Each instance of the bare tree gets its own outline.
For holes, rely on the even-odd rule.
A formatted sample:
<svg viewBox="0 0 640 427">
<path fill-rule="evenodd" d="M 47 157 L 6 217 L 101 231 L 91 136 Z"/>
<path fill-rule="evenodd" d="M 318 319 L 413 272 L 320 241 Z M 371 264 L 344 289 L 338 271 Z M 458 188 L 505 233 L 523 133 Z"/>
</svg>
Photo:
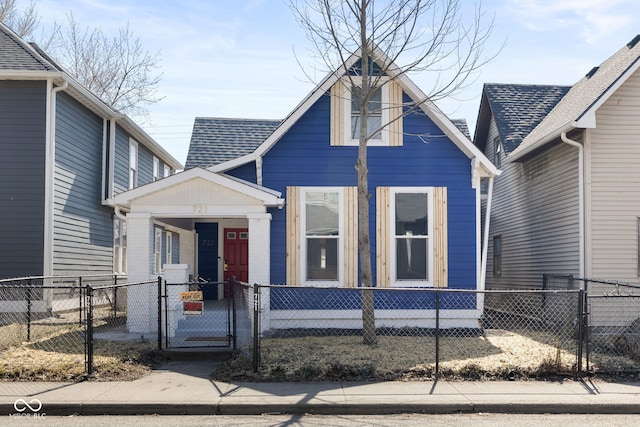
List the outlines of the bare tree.
<svg viewBox="0 0 640 427">
<path fill-rule="evenodd" d="M 143 47 L 142 42 L 130 29 L 128 24 L 112 37 L 106 35 L 98 28 L 82 27 L 69 12 L 66 23 L 62 24 L 55 22 L 46 34 L 43 30 L 38 44 L 53 58 L 92 92 L 109 105 L 122 112 L 136 117 L 145 117 L 149 106 L 162 100 L 157 95 L 157 90 L 163 75 L 158 71 L 161 61 L 159 53 L 151 53 Z M 40 22 L 40 18 L 32 2 L 22 13 L 17 9 L 16 0 L 0 0 L 0 20 L 10 27 L 22 38 L 32 38 Z"/>
<path fill-rule="evenodd" d="M 153 54 L 144 48 L 140 40 L 131 31 L 128 24 L 112 37 L 108 37 L 99 29 L 82 28 L 69 12 L 66 25 L 58 28 L 48 44 L 48 51 L 89 89 L 106 103 L 125 113 L 136 116 L 145 116 L 148 106 L 161 100 L 155 93 L 163 75 L 156 72 L 160 65 L 160 53 Z"/>
<path fill-rule="evenodd" d="M 40 19 L 35 8 L 35 6 L 32 1 L 27 8 L 22 12 L 17 9 L 16 0 L 0 0 L 0 21 L 7 25 L 21 37 L 28 37 L 32 36 L 39 23 Z"/>
<path fill-rule="evenodd" d="M 483 49 L 493 27 L 493 22 L 484 23 L 484 15 L 480 6 L 474 7 L 475 17 L 469 25 L 463 21 L 460 0 L 394 0 L 384 1 L 364 0 L 306 0 L 302 6 L 295 0 L 291 0 L 291 9 L 313 45 L 313 52 L 327 69 L 345 79 L 351 101 L 358 106 L 358 129 L 351 129 L 358 139 L 358 154 L 355 166 L 358 179 L 358 243 L 362 290 L 363 334 L 365 344 L 377 344 L 373 303 L 372 278 L 371 246 L 369 231 L 369 201 L 371 197 L 368 186 L 367 147 L 369 141 L 394 121 L 416 111 L 425 103 L 451 96 L 466 86 L 477 70 L 491 58 L 484 58 Z M 429 73 L 434 83 L 424 98 L 401 105 L 400 114 L 386 122 L 369 124 L 369 118 L 373 111 L 395 106 L 384 106 L 373 98 L 382 86 L 406 73 Z M 354 53 L 362 59 L 349 69 L 345 65 Z"/>
</svg>

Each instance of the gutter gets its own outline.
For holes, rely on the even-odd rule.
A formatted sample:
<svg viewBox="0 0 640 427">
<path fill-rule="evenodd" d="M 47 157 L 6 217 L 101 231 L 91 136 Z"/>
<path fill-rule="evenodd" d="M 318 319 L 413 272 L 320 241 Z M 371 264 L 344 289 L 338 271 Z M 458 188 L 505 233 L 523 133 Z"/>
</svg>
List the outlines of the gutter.
<svg viewBox="0 0 640 427">
<path fill-rule="evenodd" d="M 572 140 L 567 137 L 566 131 L 563 131 L 560 136 L 562 142 L 574 147 L 578 148 L 579 172 L 579 220 L 579 261 L 580 277 L 585 277 L 585 225 L 584 214 L 585 210 L 584 193 L 584 146 L 576 141 Z"/>
<path fill-rule="evenodd" d="M 566 132 L 577 127 L 574 121 L 563 124 L 554 131 L 550 133 L 545 137 L 529 145 L 519 152 L 516 151 L 507 156 L 506 161 L 510 163 L 515 161 L 546 144 L 552 141 L 558 137 L 558 134 L 566 134 Z"/>
</svg>

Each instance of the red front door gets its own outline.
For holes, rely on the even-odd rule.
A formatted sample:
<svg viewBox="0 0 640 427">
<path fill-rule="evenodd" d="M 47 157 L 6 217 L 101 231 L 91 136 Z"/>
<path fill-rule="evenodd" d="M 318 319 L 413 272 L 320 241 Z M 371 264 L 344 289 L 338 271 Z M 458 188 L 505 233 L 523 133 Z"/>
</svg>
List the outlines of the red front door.
<svg viewBox="0 0 640 427">
<path fill-rule="evenodd" d="M 225 228 L 224 249 L 225 270 L 224 275 L 225 281 L 235 276 L 237 280 L 244 282 L 248 282 L 248 228 Z M 227 291 L 224 296 L 227 297 Z"/>
</svg>

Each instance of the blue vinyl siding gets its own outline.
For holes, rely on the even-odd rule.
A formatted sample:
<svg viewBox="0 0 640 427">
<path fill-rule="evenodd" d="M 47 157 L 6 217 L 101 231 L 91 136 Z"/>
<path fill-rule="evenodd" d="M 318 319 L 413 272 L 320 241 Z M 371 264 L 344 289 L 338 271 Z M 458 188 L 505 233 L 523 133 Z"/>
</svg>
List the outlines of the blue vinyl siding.
<svg viewBox="0 0 640 427">
<path fill-rule="evenodd" d="M 67 275 L 90 272 L 97 274 L 111 274 L 113 270 L 113 233 L 112 210 L 102 205 L 101 184 L 102 180 L 103 132 L 103 120 L 63 92 L 57 95 L 56 136 L 56 160 L 54 186 L 54 243 L 53 266 L 55 275 Z"/>
<path fill-rule="evenodd" d="M 140 144 L 138 146 L 138 186 L 153 182 L 153 155 L 147 148 Z M 160 163 L 160 176 L 162 176 L 162 166 Z"/>
<path fill-rule="evenodd" d="M 3 243 L 0 250 L 0 278 L 24 276 L 28 275 L 39 276 L 43 274 L 44 240 L 44 215 L 46 136 L 46 83 L 33 81 L 0 81 L 0 234 Z"/>
<path fill-rule="evenodd" d="M 471 187 L 471 162 L 443 133 L 428 117 L 422 114 L 412 114 L 404 118 L 404 145 L 400 147 L 369 147 L 368 152 L 370 203 L 370 232 L 375 276 L 376 242 L 375 226 L 376 216 L 375 188 L 381 186 L 397 187 L 404 186 L 448 187 L 448 230 L 449 288 L 476 289 L 476 192 Z M 357 186 L 357 179 L 354 167 L 357 157 L 357 147 L 330 147 L 330 96 L 323 96 L 315 103 L 263 158 L 263 186 L 285 193 L 288 186 Z M 272 209 L 271 264 L 271 282 L 276 284 L 285 283 L 286 279 L 286 209 Z M 231 175 L 255 182 L 255 166 L 251 164 L 229 171 Z"/>
</svg>

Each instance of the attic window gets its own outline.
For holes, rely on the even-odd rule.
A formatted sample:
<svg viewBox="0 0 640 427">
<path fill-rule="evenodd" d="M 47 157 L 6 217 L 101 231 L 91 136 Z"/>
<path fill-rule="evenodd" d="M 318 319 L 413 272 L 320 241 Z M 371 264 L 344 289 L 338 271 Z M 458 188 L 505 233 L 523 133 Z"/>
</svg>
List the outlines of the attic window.
<svg viewBox="0 0 640 427">
<path fill-rule="evenodd" d="M 627 45 L 628 48 L 631 49 L 636 46 L 636 45 L 640 40 L 640 34 L 638 35 L 636 35 Z"/>
<path fill-rule="evenodd" d="M 588 79 L 592 77 L 599 69 L 599 67 L 595 66 L 597 67 L 594 67 L 587 73 L 585 77 Z"/>
</svg>

